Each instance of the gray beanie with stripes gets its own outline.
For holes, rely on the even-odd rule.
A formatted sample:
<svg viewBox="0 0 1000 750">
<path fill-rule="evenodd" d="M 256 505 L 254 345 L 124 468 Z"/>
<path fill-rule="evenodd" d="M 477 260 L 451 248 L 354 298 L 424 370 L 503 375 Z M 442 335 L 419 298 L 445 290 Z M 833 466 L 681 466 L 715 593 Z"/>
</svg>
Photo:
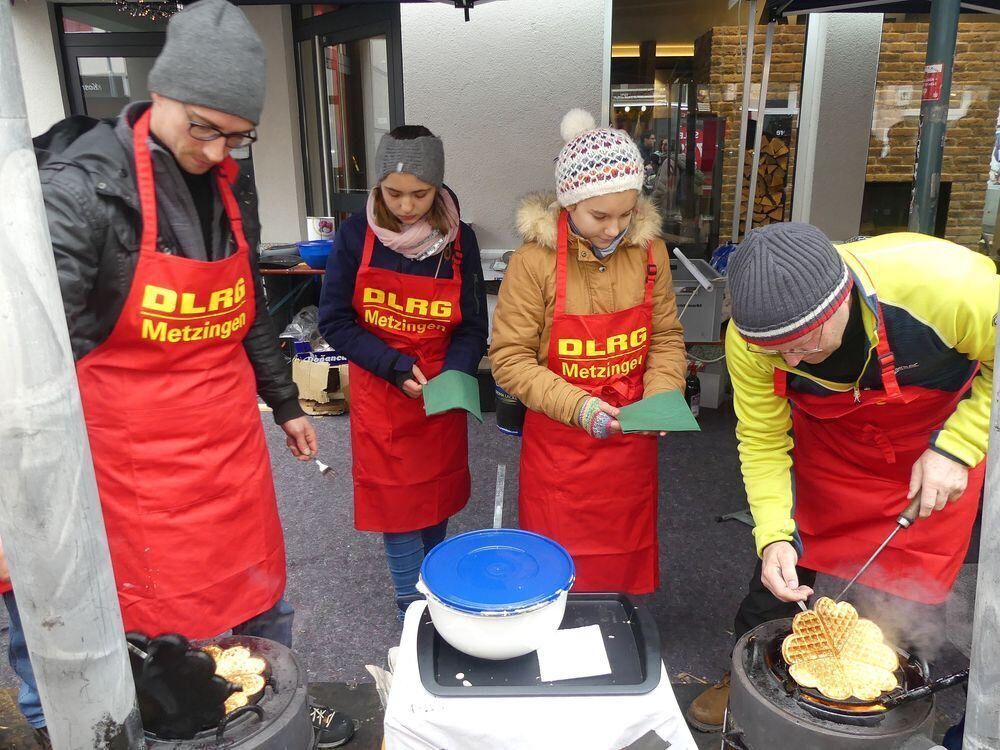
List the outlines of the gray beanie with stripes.
<svg viewBox="0 0 1000 750">
<path fill-rule="evenodd" d="M 847 297 L 852 287 L 852 278 L 840 254 L 822 231 L 808 224 L 788 222 L 769 225 L 751 230 L 729 260 L 727 272 L 732 302 L 732 322 L 746 341 L 760 345 L 778 345 L 804 336 L 827 320 Z"/>
</svg>

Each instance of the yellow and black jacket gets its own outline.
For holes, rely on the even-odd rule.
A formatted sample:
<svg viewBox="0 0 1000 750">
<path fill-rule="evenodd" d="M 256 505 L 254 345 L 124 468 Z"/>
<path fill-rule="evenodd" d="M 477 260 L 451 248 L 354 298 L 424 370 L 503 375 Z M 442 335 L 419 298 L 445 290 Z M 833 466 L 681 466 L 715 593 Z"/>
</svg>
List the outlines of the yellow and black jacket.
<svg viewBox="0 0 1000 750">
<path fill-rule="evenodd" d="M 939 431 L 928 436 L 928 446 L 971 467 L 980 463 L 985 456 L 992 394 L 993 364 L 1000 279 L 991 259 L 940 238 L 897 232 L 837 247 L 853 275 L 859 297 L 863 300 L 862 317 L 871 348 L 867 365 L 856 383 L 830 383 L 788 366 L 781 357 L 751 353 L 734 326 L 729 326 L 726 343 L 727 362 L 733 385 L 741 466 L 749 503 L 756 525 L 754 532 L 758 554 L 770 543 L 783 540 L 795 542 L 793 463 L 790 453 L 794 443 L 790 402 L 774 392 L 774 370 L 778 368 L 788 371 L 788 390 L 819 395 L 881 387 L 881 377 L 874 349 L 883 331 L 879 330 L 877 308 L 880 303 L 893 354 L 899 384 L 958 393 L 979 366 L 968 393 Z"/>
</svg>

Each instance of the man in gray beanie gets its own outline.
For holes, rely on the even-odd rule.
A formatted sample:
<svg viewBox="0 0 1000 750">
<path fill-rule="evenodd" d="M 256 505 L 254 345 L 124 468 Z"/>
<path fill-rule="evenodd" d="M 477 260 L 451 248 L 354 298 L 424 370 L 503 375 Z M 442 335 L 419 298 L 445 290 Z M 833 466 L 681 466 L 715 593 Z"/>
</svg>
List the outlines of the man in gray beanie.
<svg viewBox="0 0 1000 750">
<path fill-rule="evenodd" d="M 869 588 L 885 592 L 893 603 L 882 616 L 883 621 L 896 612 L 920 619 L 943 618 L 942 606 L 963 562 L 970 541 L 983 479 L 992 390 L 995 323 L 1000 282 L 991 259 L 942 239 L 907 233 L 885 235 L 835 247 L 819 229 L 805 224 L 783 223 L 752 230 L 731 258 L 728 273 L 733 312 L 726 339 L 726 356 L 733 384 L 740 458 L 760 561 L 735 619 L 735 639 L 765 621 L 792 616 L 812 594 L 817 571 L 850 580 L 896 525 L 896 519 L 912 501 L 919 503 L 919 522 L 894 538 L 846 597 Z M 728 696 L 727 679 L 703 693 L 688 710 L 689 721 L 708 731 L 720 727 Z"/>
<path fill-rule="evenodd" d="M 129 103 L 114 122 L 75 117 L 59 123 L 35 142 L 49 226 L 125 628 L 154 636 L 167 631 L 200 640 L 228 630 L 290 644 L 294 609 L 283 597 L 286 579 L 283 536 L 257 400 L 259 395 L 271 408 L 292 455 L 306 462 L 316 453 L 315 431 L 301 408 L 269 316 L 257 266 L 259 227 L 255 186 L 230 157 L 230 151 L 253 144 L 264 101 L 265 63 L 262 42 L 241 10 L 223 0 L 199 0 L 170 19 L 164 47 L 147 80 L 154 101 Z M 12 596 L 4 596 L 10 614 L 12 664 L 23 681 L 19 705 L 43 744 L 45 723 Z M 350 720 L 319 708 L 319 747 L 343 745 L 354 731 Z"/>
</svg>

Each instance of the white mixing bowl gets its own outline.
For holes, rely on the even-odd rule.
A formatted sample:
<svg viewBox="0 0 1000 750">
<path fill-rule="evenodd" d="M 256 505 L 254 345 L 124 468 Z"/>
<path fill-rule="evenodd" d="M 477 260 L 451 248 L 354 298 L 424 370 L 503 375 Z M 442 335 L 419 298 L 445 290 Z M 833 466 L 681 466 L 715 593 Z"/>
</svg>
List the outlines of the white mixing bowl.
<svg viewBox="0 0 1000 750">
<path fill-rule="evenodd" d="M 427 587 L 422 579 L 417 582 L 417 589 L 426 597 L 428 609 L 436 630 L 446 642 L 459 651 L 475 657 L 493 660 L 510 659 L 533 652 L 558 629 L 564 617 L 568 593 L 562 590 L 554 599 L 527 608 L 506 613 L 469 613 L 457 610 L 440 601 Z"/>
</svg>

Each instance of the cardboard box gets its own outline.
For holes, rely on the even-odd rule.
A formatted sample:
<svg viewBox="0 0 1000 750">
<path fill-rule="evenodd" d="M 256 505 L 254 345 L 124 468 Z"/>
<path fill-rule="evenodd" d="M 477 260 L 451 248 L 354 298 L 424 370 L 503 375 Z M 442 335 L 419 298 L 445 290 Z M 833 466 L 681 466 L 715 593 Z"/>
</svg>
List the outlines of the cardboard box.
<svg viewBox="0 0 1000 750">
<path fill-rule="evenodd" d="M 344 364 L 337 364 L 318 358 L 304 358 L 296 357 L 292 363 L 292 376 L 299 390 L 299 397 L 303 410 L 312 415 L 342 414 L 349 410 L 349 385 L 348 366 Z"/>
</svg>

